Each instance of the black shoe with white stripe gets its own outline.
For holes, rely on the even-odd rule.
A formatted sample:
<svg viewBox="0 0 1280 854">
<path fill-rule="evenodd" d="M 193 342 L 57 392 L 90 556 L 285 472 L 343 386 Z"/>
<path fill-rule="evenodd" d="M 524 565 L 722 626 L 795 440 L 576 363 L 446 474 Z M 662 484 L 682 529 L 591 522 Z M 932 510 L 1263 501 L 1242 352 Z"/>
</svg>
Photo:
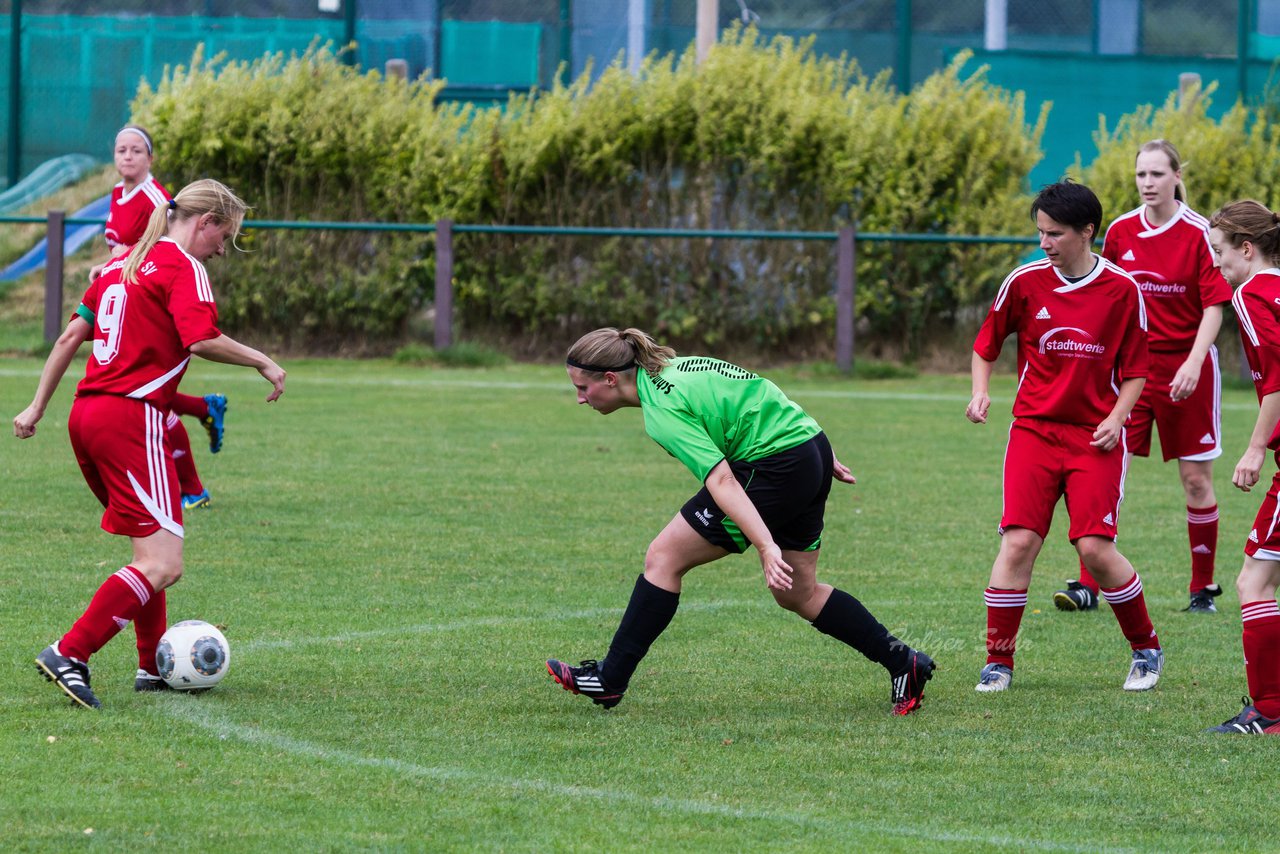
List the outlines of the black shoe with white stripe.
<svg viewBox="0 0 1280 854">
<path fill-rule="evenodd" d="M 614 690 L 608 687 L 601 676 L 597 660 L 583 660 L 579 666 L 572 666 L 564 662 L 552 659 L 546 661 L 546 667 L 553 679 L 565 689 L 572 693 L 590 697 L 594 703 L 608 709 L 617 705 L 623 697 L 624 691 Z"/>
<path fill-rule="evenodd" d="M 135 692 L 148 692 L 167 691 L 172 690 L 171 686 L 158 675 L 148 673 L 146 670 L 139 668 L 136 674 L 134 686 Z"/>
<path fill-rule="evenodd" d="M 45 678 L 55 684 L 77 704 L 86 708 L 100 708 L 101 704 L 90 688 L 90 673 L 88 665 L 84 662 L 62 655 L 56 643 L 42 650 L 36 659 L 37 668 Z"/>
<path fill-rule="evenodd" d="M 936 666 L 932 659 L 922 652 L 911 650 L 908 655 L 908 660 L 902 669 L 891 673 L 891 695 L 894 715 L 906 715 L 919 708 L 922 702 L 925 683 L 931 679 Z"/>
<path fill-rule="evenodd" d="M 1056 609 L 1064 611 L 1081 611 L 1098 609 L 1098 594 L 1077 580 L 1070 580 L 1067 585 L 1067 589 L 1055 592 L 1053 599 Z"/>
<path fill-rule="evenodd" d="M 1218 726 L 1209 728 L 1205 732 L 1237 734 L 1280 734 L 1280 719 L 1270 719 L 1262 716 L 1251 702 L 1249 697 L 1245 696 L 1241 698 L 1244 707 L 1240 713 Z"/>
<path fill-rule="evenodd" d="M 1216 613 L 1217 609 L 1213 600 L 1223 592 L 1221 587 L 1215 583 L 1190 594 L 1190 604 L 1182 611 L 1194 613 Z"/>
</svg>

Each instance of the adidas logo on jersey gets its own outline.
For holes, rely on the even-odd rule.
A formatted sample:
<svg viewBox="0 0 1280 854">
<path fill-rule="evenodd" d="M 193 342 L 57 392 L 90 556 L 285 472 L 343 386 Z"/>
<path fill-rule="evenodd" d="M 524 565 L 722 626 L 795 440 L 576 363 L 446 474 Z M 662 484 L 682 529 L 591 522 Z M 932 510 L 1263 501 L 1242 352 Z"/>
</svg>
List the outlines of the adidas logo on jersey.
<svg viewBox="0 0 1280 854">
<path fill-rule="evenodd" d="M 1108 513 L 1103 519 L 1104 524 L 1109 525 L 1114 525 L 1114 519 L 1112 513 Z"/>
<path fill-rule="evenodd" d="M 1134 252 L 1130 249 L 1128 250 L 1122 255 L 1121 260 L 1126 261 L 1131 261 L 1135 260 Z"/>
<path fill-rule="evenodd" d="M 1256 528 L 1251 530 L 1248 539 L 1253 542 L 1257 543 L 1259 540 Z"/>
<path fill-rule="evenodd" d="M 1034 319 L 1041 320 L 1047 320 L 1051 319 L 1050 315 L 1045 307 L 1042 307 L 1036 315 Z"/>
<path fill-rule="evenodd" d="M 1211 434 L 1207 433 L 1200 439 L 1200 444 L 1215 444 L 1215 439 Z"/>
<path fill-rule="evenodd" d="M 1208 546 L 1204 544 L 1200 544 L 1191 549 L 1192 553 L 1201 555 L 1212 554 L 1212 549 Z"/>
</svg>

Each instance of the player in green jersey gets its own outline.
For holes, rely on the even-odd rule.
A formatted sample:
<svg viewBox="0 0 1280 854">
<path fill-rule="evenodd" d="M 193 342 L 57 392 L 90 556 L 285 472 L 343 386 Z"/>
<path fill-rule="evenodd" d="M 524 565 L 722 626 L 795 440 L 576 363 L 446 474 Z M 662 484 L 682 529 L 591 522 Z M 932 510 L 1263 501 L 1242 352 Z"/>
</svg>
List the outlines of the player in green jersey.
<svg viewBox="0 0 1280 854">
<path fill-rule="evenodd" d="M 826 502 L 833 479 L 854 484 L 852 472 L 838 461 L 819 425 L 770 381 L 736 365 L 709 357 L 680 357 L 639 329 L 603 328 L 583 336 L 568 350 L 567 371 L 579 401 L 606 415 L 625 407 L 641 408 L 647 434 L 688 468 L 704 484 L 650 544 L 628 605 L 604 661 L 586 660 L 579 667 L 548 659 L 547 669 L 559 685 L 608 709 L 619 703 L 642 657 L 675 615 L 684 574 L 692 568 L 756 546 L 767 587 L 779 605 L 810 621 L 814 627 L 852 647 L 890 671 L 894 714 L 906 715 L 919 707 L 935 662 L 891 635 L 855 597 L 817 580 L 816 574 Z"/>
</svg>

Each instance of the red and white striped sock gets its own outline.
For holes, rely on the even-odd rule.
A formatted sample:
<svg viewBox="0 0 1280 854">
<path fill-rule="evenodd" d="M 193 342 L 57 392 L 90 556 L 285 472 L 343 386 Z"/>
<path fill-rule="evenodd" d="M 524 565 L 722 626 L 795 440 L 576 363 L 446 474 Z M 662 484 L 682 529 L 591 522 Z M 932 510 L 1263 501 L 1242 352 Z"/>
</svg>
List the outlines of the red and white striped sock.
<svg viewBox="0 0 1280 854">
<path fill-rule="evenodd" d="M 984 590 L 984 597 L 987 608 L 987 635 L 986 639 L 987 663 L 1000 663 L 1012 669 L 1018 632 L 1027 601 L 1027 589 L 1012 590 L 989 587 Z"/>
<path fill-rule="evenodd" d="M 176 393 L 170 406 L 171 410 L 177 414 L 201 418 L 202 419 L 208 415 L 208 408 L 207 401 L 202 397 Z"/>
<path fill-rule="evenodd" d="M 1084 586 L 1092 591 L 1095 595 L 1099 595 L 1099 584 L 1094 578 L 1081 559 L 1079 563 L 1079 570 L 1078 581 Z"/>
<path fill-rule="evenodd" d="M 1187 507 L 1187 522 L 1191 560 L 1191 578 L 1188 591 L 1192 593 L 1214 584 L 1215 558 L 1218 538 L 1219 516 L 1217 504 L 1202 508 Z"/>
<path fill-rule="evenodd" d="M 192 454 L 191 445 L 188 434 L 178 417 L 171 412 L 166 419 L 166 430 L 165 439 L 174 461 L 182 495 L 198 495 L 204 491 Z"/>
<path fill-rule="evenodd" d="M 1111 606 L 1124 635 L 1134 650 L 1159 648 L 1160 644 L 1147 610 L 1140 576 L 1135 572 L 1132 578 L 1122 586 L 1114 588 L 1101 588 L 1101 594 Z"/>
<path fill-rule="evenodd" d="M 165 590 L 155 591 L 147 603 L 141 607 L 134 620 L 137 648 L 139 659 L 139 668 L 153 675 L 157 675 L 156 652 L 160 640 L 167 628 L 167 607 Z"/>
<path fill-rule="evenodd" d="M 1241 604 L 1243 645 L 1249 693 L 1255 706 L 1264 717 L 1275 719 L 1280 717 L 1280 609 L 1274 599 Z"/>
<path fill-rule="evenodd" d="M 107 578 L 98 589 L 85 612 L 59 642 L 59 649 L 63 655 L 86 661 L 120 631 L 130 623 L 155 592 L 143 574 L 131 566 L 126 566 Z"/>
</svg>

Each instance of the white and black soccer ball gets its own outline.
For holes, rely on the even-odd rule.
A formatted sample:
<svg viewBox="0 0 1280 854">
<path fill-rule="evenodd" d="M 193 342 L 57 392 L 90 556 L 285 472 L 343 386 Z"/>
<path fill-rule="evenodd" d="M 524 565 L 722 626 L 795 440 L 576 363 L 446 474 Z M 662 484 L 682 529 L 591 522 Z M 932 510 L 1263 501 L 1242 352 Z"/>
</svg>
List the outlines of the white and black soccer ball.
<svg viewBox="0 0 1280 854">
<path fill-rule="evenodd" d="M 156 661 L 159 675 L 173 689 L 183 691 L 196 691 L 211 688 L 224 678 L 229 668 L 231 657 L 229 644 L 220 630 L 212 624 L 197 620 L 186 620 L 174 624 L 164 633 L 157 648 Z"/>
</svg>

